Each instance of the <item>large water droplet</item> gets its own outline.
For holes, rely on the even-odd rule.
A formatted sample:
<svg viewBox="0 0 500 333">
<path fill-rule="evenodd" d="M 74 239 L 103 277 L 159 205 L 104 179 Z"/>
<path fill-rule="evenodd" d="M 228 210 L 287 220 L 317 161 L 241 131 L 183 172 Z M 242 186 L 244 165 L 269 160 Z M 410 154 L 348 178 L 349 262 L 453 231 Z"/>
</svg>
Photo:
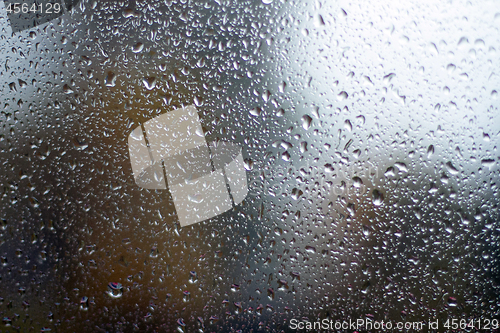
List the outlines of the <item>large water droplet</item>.
<svg viewBox="0 0 500 333">
<path fill-rule="evenodd" d="M 87 311 L 89 307 L 89 302 L 88 297 L 85 296 L 81 298 L 80 303 L 80 309 L 83 311 Z"/>
<path fill-rule="evenodd" d="M 372 193 L 372 201 L 374 206 L 381 206 L 383 203 L 383 199 L 384 199 L 383 195 L 379 190 L 375 189 Z"/>
<path fill-rule="evenodd" d="M 487 167 L 491 170 L 495 165 L 496 163 L 494 159 L 483 159 L 482 161 L 481 159 L 481 164 L 485 166 L 486 167 Z"/>
<path fill-rule="evenodd" d="M 312 118 L 310 116 L 306 115 L 305 114 L 302 118 L 302 127 L 306 130 L 308 130 L 310 127 L 312 122 Z"/>
<path fill-rule="evenodd" d="M 248 171 L 252 170 L 254 165 L 254 164 L 253 160 L 249 159 L 245 159 L 244 162 L 244 168 Z"/>
<path fill-rule="evenodd" d="M 255 116 L 255 117 L 260 115 L 262 113 L 262 109 L 258 107 L 255 108 L 250 110 L 250 115 Z"/>
<path fill-rule="evenodd" d="M 132 48 L 132 51 L 135 53 L 139 53 L 143 50 L 144 46 L 144 44 L 140 42 L 136 43 Z"/>
<path fill-rule="evenodd" d="M 360 177 L 355 176 L 352 180 L 353 180 L 353 186 L 359 188 L 363 185 L 363 183 Z"/>
<path fill-rule="evenodd" d="M 435 146 L 431 145 L 428 147 L 427 154 L 428 158 L 430 158 L 434 153 L 434 147 Z"/>
<path fill-rule="evenodd" d="M 453 175 L 455 175 L 459 173 L 459 170 L 455 168 L 451 162 L 452 161 L 450 161 L 446 163 L 446 167 L 449 172 Z"/>
<path fill-rule="evenodd" d="M 203 202 L 203 196 L 200 194 L 189 194 L 188 197 L 189 200 L 195 203 L 199 203 Z"/>
<path fill-rule="evenodd" d="M 143 79 L 143 83 L 146 88 L 146 89 L 151 90 L 155 88 L 156 86 L 156 77 L 148 77 Z"/>
<path fill-rule="evenodd" d="M 121 284 L 121 283 L 110 282 L 108 285 L 108 288 L 107 293 L 110 297 L 115 298 L 119 298 L 122 296 L 123 292 L 123 288 Z"/>
<path fill-rule="evenodd" d="M 116 78 L 116 76 L 113 72 L 109 71 L 105 79 L 105 85 L 109 87 L 111 87 L 115 86 Z"/>
<path fill-rule="evenodd" d="M 337 98 L 339 101 L 343 101 L 347 99 L 348 97 L 348 96 L 347 92 L 343 91 L 339 93 L 337 97 Z"/>
<path fill-rule="evenodd" d="M 73 93 L 74 91 L 70 88 L 68 84 L 65 84 L 63 87 L 63 89 L 64 93 L 69 94 Z"/>
</svg>

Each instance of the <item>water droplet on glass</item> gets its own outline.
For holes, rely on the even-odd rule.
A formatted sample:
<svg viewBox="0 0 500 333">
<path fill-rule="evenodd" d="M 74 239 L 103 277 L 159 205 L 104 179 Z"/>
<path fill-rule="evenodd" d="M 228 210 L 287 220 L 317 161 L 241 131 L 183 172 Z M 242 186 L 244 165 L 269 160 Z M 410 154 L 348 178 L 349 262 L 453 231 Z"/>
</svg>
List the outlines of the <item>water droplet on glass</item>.
<svg viewBox="0 0 500 333">
<path fill-rule="evenodd" d="M 368 237 L 369 235 L 370 237 L 371 232 L 371 228 L 368 226 L 364 224 L 363 223 L 362 228 L 363 234 Z"/>
<path fill-rule="evenodd" d="M 434 153 L 434 147 L 435 146 L 431 145 L 428 148 L 427 153 L 427 157 L 430 158 Z"/>
<path fill-rule="evenodd" d="M 333 173 L 335 169 L 333 168 L 335 167 L 331 166 L 333 165 L 328 163 L 324 165 L 324 169 L 325 173 Z"/>
<path fill-rule="evenodd" d="M 384 198 L 382 193 L 379 190 L 375 189 L 372 193 L 372 201 L 374 206 L 378 206 L 382 205 L 383 201 Z"/>
<path fill-rule="evenodd" d="M 360 188 L 363 184 L 363 183 L 360 177 L 355 176 L 352 180 L 353 180 L 353 186 L 357 188 Z"/>
<path fill-rule="evenodd" d="M 303 193 L 303 191 L 299 189 L 295 188 L 294 188 L 291 195 L 294 200 L 298 200 L 299 198 Z"/>
<path fill-rule="evenodd" d="M 290 157 L 291 157 L 289 153 L 286 150 L 283 154 L 282 152 L 282 156 L 281 154 L 283 160 L 286 161 L 290 161 Z"/>
<path fill-rule="evenodd" d="M 316 248 L 312 246 L 308 245 L 305 248 L 306 252 L 312 253 L 316 253 Z"/>
<path fill-rule="evenodd" d="M 140 42 L 136 43 L 132 48 L 132 51 L 135 53 L 139 53 L 143 50 L 144 46 L 144 44 Z"/>
<path fill-rule="evenodd" d="M 203 196 L 200 194 L 189 194 L 188 197 L 189 200 L 195 203 L 199 203 L 203 202 Z"/>
<path fill-rule="evenodd" d="M 324 20 L 322 16 L 318 14 L 315 18 L 314 23 L 316 27 L 324 26 L 325 24 Z"/>
<path fill-rule="evenodd" d="M 244 162 L 244 168 L 248 171 L 253 170 L 254 163 L 253 160 L 249 159 L 245 159 Z"/>
<path fill-rule="evenodd" d="M 89 307 L 89 302 L 88 297 L 85 296 L 81 298 L 80 303 L 80 309 L 83 311 L 87 311 Z"/>
<path fill-rule="evenodd" d="M 262 109 L 258 107 L 255 108 L 250 110 L 250 115 L 255 116 L 255 117 L 260 115 L 262 111 Z"/>
<path fill-rule="evenodd" d="M 190 299 L 190 297 L 191 295 L 189 291 L 184 291 L 183 294 L 183 300 L 184 302 L 188 302 Z"/>
<path fill-rule="evenodd" d="M 199 107 L 203 105 L 203 99 L 200 97 L 199 96 L 195 96 L 194 99 L 194 104 Z"/>
<path fill-rule="evenodd" d="M 352 124 L 348 118 L 344 123 L 344 127 L 347 131 L 351 132 L 352 130 Z"/>
<path fill-rule="evenodd" d="M 146 89 L 151 90 L 155 88 L 156 86 L 156 77 L 148 77 L 143 79 L 143 83 L 146 88 Z"/>
<path fill-rule="evenodd" d="M 197 282 L 198 279 L 197 274 L 195 271 L 190 271 L 189 281 L 190 283 L 194 283 Z"/>
<path fill-rule="evenodd" d="M 119 298 L 122 296 L 123 292 L 123 288 L 121 284 L 121 283 L 110 282 L 108 285 L 108 288 L 107 293 L 110 297 L 115 298 Z"/>
<path fill-rule="evenodd" d="M 116 76 L 113 72 L 109 71 L 105 79 L 105 85 L 109 87 L 114 87 L 115 85 L 116 80 Z"/>
<path fill-rule="evenodd" d="M 452 161 L 450 161 L 446 163 L 446 167 L 449 172 L 453 175 L 455 175 L 459 173 L 459 170 L 455 168 L 451 162 Z"/>
<path fill-rule="evenodd" d="M 306 115 L 305 115 L 301 118 L 302 120 L 302 127 L 306 130 L 308 130 L 310 127 L 312 122 L 312 118 L 310 116 Z"/>
<path fill-rule="evenodd" d="M 347 99 L 348 97 L 348 96 L 347 92 L 343 91 L 341 92 L 337 95 L 337 98 L 339 101 L 343 101 Z"/>
<path fill-rule="evenodd" d="M 390 73 L 383 77 L 383 82 L 384 84 L 388 84 L 396 75 L 395 73 Z"/>
<path fill-rule="evenodd" d="M 284 92 L 286 88 L 286 82 L 282 81 L 284 82 L 281 82 L 281 84 L 279 84 L 278 88 L 280 93 L 284 93 Z"/>
<path fill-rule="evenodd" d="M 153 258 L 157 258 L 159 254 L 159 249 L 158 251 L 157 247 L 152 247 L 150 251 L 150 257 Z"/>
<path fill-rule="evenodd" d="M 483 159 L 482 161 L 481 159 L 481 164 L 485 166 L 486 167 L 487 167 L 491 170 L 495 165 L 496 163 L 494 159 Z"/>
<path fill-rule="evenodd" d="M 67 94 L 70 94 L 74 92 L 69 86 L 70 85 L 66 84 L 63 87 L 63 92 Z"/>
</svg>

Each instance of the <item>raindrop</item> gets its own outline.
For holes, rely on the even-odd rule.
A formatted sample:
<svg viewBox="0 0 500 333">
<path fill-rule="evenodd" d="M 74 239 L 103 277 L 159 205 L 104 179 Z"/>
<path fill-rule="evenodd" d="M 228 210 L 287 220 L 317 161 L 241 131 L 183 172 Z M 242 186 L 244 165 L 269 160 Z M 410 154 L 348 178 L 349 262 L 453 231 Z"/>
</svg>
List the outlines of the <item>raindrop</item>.
<svg viewBox="0 0 500 333">
<path fill-rule="evenodd" d="M 271 94 L 269 90 L 266 90 L 262 95 L 263 100 L 266 102 L 268 102 L 269 99 Z"/>
<path fill-rule="evenodd" d="M 294 188 L 291 195 L 294 200 L 298 200 L 299 198 L 303 193 L 303 191 L 299 189 L 295 188 Z"/>
<path fill-rule="evenodd" d="M 464 45 L 468 43 L 469 43 L 468 38 L 464 37 L 461 37 L 457 45 L 460 46 Z"/>
<path fill-rule="evenodd" d="M 306 115 L 305 115 L 301 118 L 302 120 L 302 127 L 306 130 L 308 130 L 310 127 L 312 122 L 312 118 L 310 116 Z"/>
<path fill-rule="evenodd" d="M 315 18 L 314 23 L 316 27 L 324 26 L 325 24 L 324 20 L 322 16 L 318 14 Z"/>
<path fill-rule="evenodd" d="M 396 75 L 395 73 L 391 73 L 383 77 L 383 80 L 384 84 L 387 84 L 391 82 L 391 81 Z"/>
<path fill-rule="evenodd" d="M 79 150 L 86 150 L 84 149 L 88 148 L 88 143 L 83 140 L 84 139 L 80 139 L 77 137 L 76 136 L 73 140 L 73 144 L 76 149 Z"/>
<path fill-rule="evenodd" d="M 126 18 L 135 17 L 139 17 L 140 15 L 140 13 L 136 12 L 132 9 L 130 8 L 128 8 L 123 11 L 123 16 Z"/>
<path fill-rule="evenodd" d="M 249 159 L 245 159 L 244 162 L 244 168 L 248 171 L 254 170 L 253 169 L 254 164 L 253 160 Z"/>
<path fill-rule="evenodd" d="M 250 115 L 255 116 L 255 117 L 260 115 L 262 113 L 262 109 L 259 107 L 255 107 L 257 108 L 252 109 L 249 111 Z"/>
<path fill-rule="evenodd" d="M 348 118 L 344 123 L 344 127 L 347 131 L 351 132 L 352 130 L 352 124 Z"/>
<path fill-rule="evenodd" d="M 282 81 L 284 82 L 281 82 L 281 84 L 279 84 L 278 88 L 280 93 L 284 93 L 286 88 L 286 82 Z"/>
<path fill-rule="evenodd" d="M 427 153 L 427 157 L 430 158 L 434 153 L 434 147 L 435 146 L 431 145 L 428 148 Z"/>
<path fill-rule="evenodd" d="M 312 253 L 316 253 L 316 248 L 312 246 L 308 245 L 306 246 L 305 247 L 306 252 Z"/>
<path fill-rule="evenodd" d="M 183 292 L 183 301 L 186 302 L 190 301 L 191 297 L 191 296 L 190 292 L 186 290 L 186 291 Z"/>
<path fill-rule="evenodd" d="M 116 76 L 113 72 L 109 71 L 105 79 L 105 85 L 109 87 L 114 87 L 116 82 Z"/>
<path fill-rule="evenodd" d="M 307 146 L 307 142 L 305 141 L 304 141 L 300 143 L 300 152 L 303 153 L 307 151 L 308 150 Z"/>
<path fill-rule="evenodd" d="M 80 303 L 80 309 L 83 311 L 87 311 L 89 307 L 89 302 L 88 297 L 85 296 L 81 298 Z"/>
<path fill-rule="evenodd" d="M 69 86 L 70 85 L 66 84 L 63 87 L 63 92 L 67 94 L 70 94 L 74 92 Z"/>
<path fill-rule="evenodd" d="M 282 152 L 282 159 L 285 161 L 290 161 L 290 157 L 291 157 L 289 153 L 286 150 L 283 154 Z"/>
<path fill-rule="evenodd" d="M 189 201 L 196 203 L 200 203 L 203 202 L 203 198 L 202 194 L 198 194 L 200 193 L 196 194 L 189 194 L 188 197 Z"/>
<path fill-rule="evenodd" d="M 150 257 L 153 258 L 157 258 L 159 254 L 159 249 L 158 251 L 157 247 L 152 247 L 150 251 Z"/>
<path fill-rule="evenodd" d="M 136 43 L 132 48 L 132 51 L 135 53 L 139 53 L 143 50 L 144 46 L 144 44 L 140 42 Z"/>
<path fill-rule="evenodd" d="M 119 283 L 111 282 L 108 284 L 108 288 L 107 293 L 110 297 L 115 298 L 119 298 L 122 296 L 123 292 L 123 288 L 121 284 Z"/>
<path fill-rule="evenodd" d="M 357 188 L 360 188 L 363 184 L 363 183 L 360 177 L 355 176 L 352 180 L 353 180 L 353 186 Z"/>
<path fill-rule="evenodd" d="M 375 189 L 372 193 L 372 201 L 374 206 L 378 206 L 382 205 L 384 197 L 382 193 L 379 190 Z"/>
<path fill-rule="evenodd" d="M 446 163 L 446 167 L 449 172 L 453 175 L 455 175 L 459 173 L 459 170 L 455 168 L 451 162 L 452 161 L 450 161 Z"/>
<path fill-rule="evenodd" d="M 368 237 L 369 235 L 370 237 L 371 232 L 371 228 L 368 226 L 364 224 L 363 223 L 362 228 L 363 234 Z"/>
<path fill-rule="evenodd" d="M 483 164 L 484 166 L 489 168 L 490 170 L 495 166 L 496 162 L 494 159 L 482 159 L 481 162 L 482 166 Z"/>
<path fill-rule="evenodd" d="M 404 172 L 407 173 L 408 171 L 408 169 L 405 163 L 401 162 L 397 162 L 396 164 L 395 162 L 395 166 L 399 169 L 400 172 Z"/>
<path fill-rule="evenodd" d="M 347 99 L 348 97 L 348 96 L 347 92 L 343 91 L 341 92 L 337 95 L 337 98 L 339 101 L 343 101 Z"/>
<path fill-rule="evenodd" d="M 189 282 L 192 283 L 196 283 L 198 279 L 197 274 L 195 271 L 190 271 Z"/>
<path fill-rule="evenodd" d="M 325 164 L 325 169 L 324 169 L 326 173 L 333 173 L 335 169 L 334 168 L 331 164 Z"/>
<path fill-rule="evenodd" d="M 156 86 L 156 77 L 148 77 L 143 79 L 143 83 L 146 88 L 146 89 L 151 90 L 155 88 Z"/>
<path fill-rule="evenodd" d="M 201 97 L 197 96 L 195 96 L 194 99 L 194 104 L 199 107 L 203 105 L 204 103 L 203 104 L 203 99 Z"/>
</svg>

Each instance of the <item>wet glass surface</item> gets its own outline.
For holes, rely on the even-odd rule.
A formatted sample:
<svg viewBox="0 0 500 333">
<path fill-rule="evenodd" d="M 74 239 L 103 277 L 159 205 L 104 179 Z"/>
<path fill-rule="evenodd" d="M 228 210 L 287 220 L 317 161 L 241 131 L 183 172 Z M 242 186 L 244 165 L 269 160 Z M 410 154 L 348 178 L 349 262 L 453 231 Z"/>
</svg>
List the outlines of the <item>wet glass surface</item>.
<svg viewBox="0 0 500 333">
<path fill-rule="evenodd" d="M 61 15 L 20 27 L 11 20 L 7 2 L 1 3 L 0 70 L 2 105 L 0 117 L 0 311 L 2 332 L 196 332 L 269 332 L 294 331 L 290 320 L 383 321 L 409 323 L 439 321 L 441 332 L 447 320 L 490 320 L 499 318 L 499 241 L 500 121 L 498 92 L 500 88 L 500 9 L 495 1 L 437 3 L 430 1 L 379 2 L 279 1 L 86 1 L 65 1 Z M 177 155 L 162 154 L 175 145 L 158 139 L 177 123 L 153 122 L 186 107 L 198 111 L 178 143 Z M 162 161 L 147 179 L 167 180 L 166 188 L 139 186 L 133 163 L 140 155 L 147 167 L 161 154 Z M 203 206 L 215 217 L 183 224 L 181 214 L 188 216 Z M 131 152 L 129 138 L 135 129 L 148 150 L 138 155 Z M 216 162 L 217 144 L 231 143 L 225 163 Z M 216 187 L 195 181 L 221 169 Z M 225 169 L 241 149 L 241 163 Z M 171 177 L 185 185 L 178 193 Z"/>
</svg>

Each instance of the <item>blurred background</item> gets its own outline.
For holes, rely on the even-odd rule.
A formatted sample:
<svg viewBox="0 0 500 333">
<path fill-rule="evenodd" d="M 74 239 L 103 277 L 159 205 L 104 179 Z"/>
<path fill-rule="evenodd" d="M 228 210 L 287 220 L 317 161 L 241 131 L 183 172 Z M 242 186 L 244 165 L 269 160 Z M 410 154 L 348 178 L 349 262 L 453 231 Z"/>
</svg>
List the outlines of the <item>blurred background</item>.
<svg viewBox="0 0 500 333">
<path fill-rule="evenodd" d="M 3 332 L 215 332 L 290 332 L 289 319 L 416 321 L 499 318 L 500 305 L 499 206 L 500 118 L 498 92 L 500 88 L 500 10 L 496 1 L 377 1 L 190 1 L 84 1 L 64 3 L 64 12 L 49 21 L 18 30 L 0 2 L 1 113 L 0 118 L 0 308 Z M 150 119 L 185 105 L 196 105 L 207 141 L 226 140 L 242 145 L 250 192 L 237 208 L 201 223 L 181 228 L 168 190 L 146 190 L 135 185 L 126 141 L 131 130 Z"/>
</svg>

